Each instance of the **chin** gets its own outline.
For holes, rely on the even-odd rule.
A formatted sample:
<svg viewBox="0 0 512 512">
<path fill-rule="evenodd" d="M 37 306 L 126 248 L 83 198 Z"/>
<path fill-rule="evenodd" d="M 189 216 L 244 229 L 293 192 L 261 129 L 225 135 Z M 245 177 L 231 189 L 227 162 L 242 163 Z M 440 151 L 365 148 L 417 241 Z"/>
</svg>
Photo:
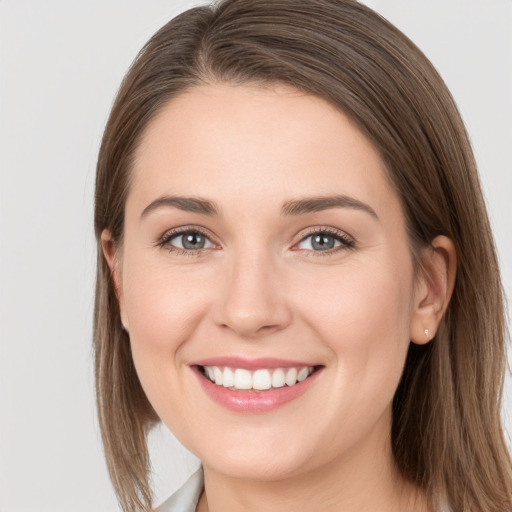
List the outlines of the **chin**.
<svg viewBox="0 0 512 512">
<path fill-rule="evenodd" d="M 210 467 L 217 472 L 233 478 L 255 481 L 276 481 L 285 479 L 294 476 L 303 469 L 303 465 L 296 461 L 284 460 L 278 460 L 274 457 L 264 457 L 258 460 L 234 458 L 220 461 L 210 465 L 204 460 L 204 465 Z"/>
<path fill-rule="evenodd" d="M 257 443 L 245 443 L 245 446 L 240 446 L 237 442 L 224 447 L 219 442 L 214 454 L 209 449 L 207 453 L 195 453 L 203 461 L 203 465 L 209 467 L 215 471 L 231 477 L 256 481 L 269 481 L 286 479 L 304 470 L 308 458 L 299 447 L 289 442 L 283 447 L 282 436 L 278 436 L 280 442 L 263 444 Z"/>
</svg>

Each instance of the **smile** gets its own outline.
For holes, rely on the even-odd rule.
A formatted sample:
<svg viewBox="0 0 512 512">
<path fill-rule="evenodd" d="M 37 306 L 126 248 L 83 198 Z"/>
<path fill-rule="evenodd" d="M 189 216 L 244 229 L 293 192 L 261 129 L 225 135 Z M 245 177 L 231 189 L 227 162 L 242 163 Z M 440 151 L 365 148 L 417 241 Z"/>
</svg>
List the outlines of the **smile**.
<svg viewBox="0 0 512 512">
<path fill-rule="evenodd" d="M 250 360 L 232 357 L 212 358 L 207 360 L 197 361 L 190 365 L 207 397 L 215 403 L 226 409 L 239 413 L 263 413 L 270 412 L 298 399 L 305 394 L 313 387 L 325 368 L 323 365 L 308 365 L 304 363 L 288 361 L 277 359 L 263 358 Z"/>
<path fill-rule="evenodd" d="M 201 369 L 204 376 L 212 382 L 219 386 L 233 390 L 251 390 L 264 391 L 273 388 L 281 388 L 285 386 L 291 387 L 305 380 L 314 372 L 314 366 L 304 367 L 298 367 L 267 369 L 259 369 L 252 371 L 242 368 L 237 368 L 213 366 L 202 366 Z"/>
</svg>

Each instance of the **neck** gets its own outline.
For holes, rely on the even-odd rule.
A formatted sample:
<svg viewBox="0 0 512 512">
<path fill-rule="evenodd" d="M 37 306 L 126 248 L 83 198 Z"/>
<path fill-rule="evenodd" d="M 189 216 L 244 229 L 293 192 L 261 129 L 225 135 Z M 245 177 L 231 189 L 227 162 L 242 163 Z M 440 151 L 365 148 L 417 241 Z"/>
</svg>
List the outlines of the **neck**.
<svg viewBox="0 0 512 512">
<path fill-rule="evenodd" d="M 258 512 L 262 510 L 269 512 L 295 512 L 299 510 L 309 510 L 321 512 L 359 512 L 363 510 L 370 512 L 427 512 L 429 509 L 425 495 L 411 483 L 402 478 L 394 465 L 391 450 L 389 435 L 384 439 L 379 439 L 378 435 L 363 446 L 353 448 L 350 453 L 345 453 L 323 465 L 276 481 L 255 481 L 237 478 L 221 473 L 210 467 L 204 465 L 205 489 L 196 512 Z"/>
</svg>

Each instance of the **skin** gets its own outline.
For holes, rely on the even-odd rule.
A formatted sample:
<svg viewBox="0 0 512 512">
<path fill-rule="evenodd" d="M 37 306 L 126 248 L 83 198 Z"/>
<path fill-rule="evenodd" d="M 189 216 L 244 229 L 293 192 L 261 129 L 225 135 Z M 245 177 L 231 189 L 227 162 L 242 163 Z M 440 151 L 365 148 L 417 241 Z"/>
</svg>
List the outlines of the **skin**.
<svg viewBox="0 0 512 512">
<path fill-rule="evenodd" d="M 379 153 L 346 116 L 322 100 L 281 85 L 270 88 L 216 84 L 195 87 L 171 100 L 148 126 L 138 148 L 126 208 L 123 247 L 115 247 L 107 230 L 102 234 L 104 252 L 113 272 L 123 323 L 129 332 L 135 365 L 143 388 L 157 413 L 183 444 L 202 460 L 205 474 L 205 491 L 196 510 L 214 512 L 298 510 L 343 511 L 429 510 L 426 498 L 413 485 L 403 480 L 394 468 L 390 445 L 391 403 L 400 378 L 410 341 L 426 344 L 434 334 L 452 292 L 455 273 L 455 251 L 449 238 L 437 237 L 422 253 L 426 274 L 415 275 L 400 202 L 386 176 Z M 197 359 L 220 356 L 269 357 L 299 360 L 324 367 L 305 394 L 275 411 L 245 415 L 225 409 L 206 396 L 189 364 Z M 378 218 L 361 209 L 337 207 L 296 215 L 282 215 L 281 208 L 286 201 L 334 194 L 350 196 L 372 208 Z M 216 203 L 220 215 L 207 215 L 170 206 L 155 207 L 141 218 L 142 213 L 154 200 L 168 195 L 205 198 Z M 186 226 L 206 231 L 208 238 L 204 249 L 185 252 L 176 250 L 183 239 L 177 236 L 162 246 L 159 242 L 169 230 Z M 353 248 L 340 243 L 324 252 L 311 246 L 311 231 L 326 228 L 353 241 Z"/>
</svg>

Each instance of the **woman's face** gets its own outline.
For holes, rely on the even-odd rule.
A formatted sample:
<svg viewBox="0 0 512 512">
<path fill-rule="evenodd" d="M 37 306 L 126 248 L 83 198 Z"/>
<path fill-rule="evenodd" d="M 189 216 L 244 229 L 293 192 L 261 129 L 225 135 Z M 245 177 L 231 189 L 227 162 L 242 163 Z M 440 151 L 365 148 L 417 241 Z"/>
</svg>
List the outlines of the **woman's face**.
<svg viewBox="0 0 512 512">
<path fill-rule="evenodd" d="M 338 460 L 371 457 L 389 441 L 392 399 L 401 376 L 418 300 L 403 213 L 397 196 L 387 180 L 382 161 L 375 149 L 348 118 L 319 98 L 282 86 L 262 89 L 255 86 L 205 85 L 192 89 L 169 102 L 147 128 L 136 154 L 131 187 L 126 205 L 124 240 L 115 272 L 123 321 L 129 333 L 135 365 L 143 388 L 158 415 L 176 435 L 208 468 L 241 478 L 276 479 L 298 474 Z"/>
</svg>

